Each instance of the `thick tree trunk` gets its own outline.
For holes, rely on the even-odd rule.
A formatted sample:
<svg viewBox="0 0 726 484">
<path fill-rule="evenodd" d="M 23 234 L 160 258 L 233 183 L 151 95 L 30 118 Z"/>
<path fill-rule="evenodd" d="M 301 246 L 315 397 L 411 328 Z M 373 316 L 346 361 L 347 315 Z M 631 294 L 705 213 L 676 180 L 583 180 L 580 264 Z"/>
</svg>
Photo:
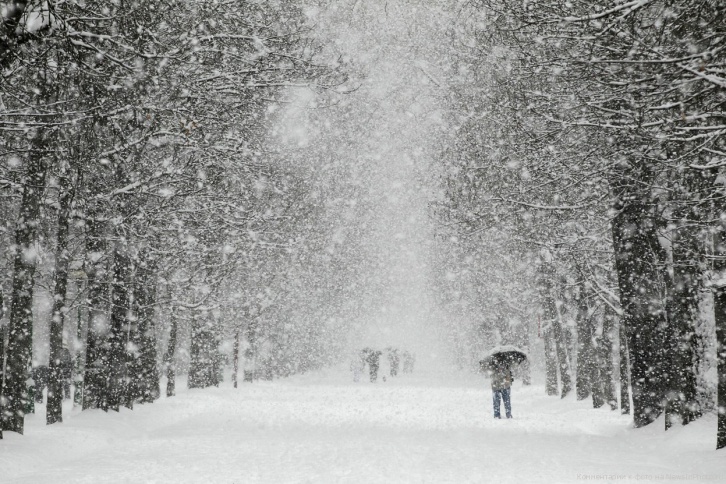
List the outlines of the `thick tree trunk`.
<svg viewBox="0 0 726 484">
<path fill-rule="evenodd" d="M 6 349 L 6 367 L 5 384 L 0 402 L 0 426 L 5 430 L 24 433 L 24 416 L 32 402 L 28 393 L 27 380 L 31 378 L 32 354 L 34 276 L 37 262 L 35 247 L 40 216 L 40 204 L 45 183 L 46 165 L 40 154 L 32 152 L 29 158 L 27 170 L 24 181 L 19 217 L 15 237 L 16 244 L 14 261 L 11 303 L 8 332 L 8 345 Z"/>
<path fill-rule="evenodd" d="M 68 239 L 72 200 L 74 195 L 70 173 L 64 171 L 60 178 L 60 190 L 54 280 L 54 294 L 53 307 L 50 326 L 50 347 L 48 393 L 46 413 L 46 419 L 47 425 L 62 421 L 62 411 L 64 372 L 62 361 L 63 342 L 62 337 L 67 296 L 68 270 L 70 255 L 68 251 Z"/>
<path fill-rule="evenodd" d="M 606 307 L 603 322 L 603 328 L 602 335 L 598 341 L 597 354 L 598 370 L 601 383 L 603 400 L 608 403 L 612 410 L 619 408 L 614 386 L 613 349 L 613 341 L 616 324 L 616 314 L 608 307 Z"/>
<path fill-rule="evenodd" d="M 716 168 L 707 173 L 711 180 L 710 192 L 715 201 L 711 207 L 715 219 L 718 221 L 713 228 L 714 232 L 713 241 L 714 250 L 713 257 L 713 282 L 712 286 L 714 306 L 715 332 L 716 340 L 717 378 L 717 449 L 726 448 L 726 204 L 723 200 L 726 187 L 717 177 L 722 171 Z M 714 192 L 718 196 L 713 196 Z"/>
<path fill-rule="evenodd" d="M 691 251 L 683 250 L 682 244 L 687 242 L 674 233 L 673 242 L 673 271 L 668 280 L 668 300 L 666 305 L 669 327 L 667 343 L 668 363 L 668 387 L 665 409 L 666 414 L 665 423 L 666 430 L 676 422 L 686 424 L 696 419 L 700 413 L 697 408 L 696 393 L 696 379 L 697 357 L 695 321 L 698 316 L 698 289 L 701 271 L 695 265 L 698 261 L 693 259 L 690 253 L 687 259 L 683 258 Z"/>
<path fill-rule="evenodd" d="M 570 360 L 568 356 L 568 347 L 561 323 L 561 316 L 558 308 L 556 306 L 557 316 L 552 322 L 552 328 L 554 339 L 558 363 L 558 368 L 562 385 L 561 392 L 561 398 L 566 397 L 572 389 L 572 382 L 570 374 Z"/>
<path fill-rule="evenodd" d="M 718 378 L 717 415 L 717 450 L 726 447 L 726 286 L 720 286 L 715 288 L 714 301 L 714 308 L 716 327 L 717 369 Z M 726 239 L 722 242 L 726 245 Z"/>
<path fill-rule="evenodd" d="M 107 356 L 104 350 L 108 333 L 109 324 L 104 297 L 106 292 L 105 281 L 107 277 L 106 258 L 106 246 L 104 225 L 96 213 L 90 213 L 87 220 L 86 249 L 86 257 L 85 270 L 88 280 L 87 294 L 88 316 L 88 325 L 86 343 L 86 359 L 84 375 L 83 409 L 100 408 L 107 411 L 106 377 L 107 369 Z"/>
<path fill-rule="evenodd" d="M 598 360 L 600 349 L 599 345 L 600 339 L 596 339 L 595 319 L 591 318 L 584 329 L 588 338 L 590 343 L 587 356 L 587 361 L 583 366 L 589 377 L 590 386 L 593 408 L 599 408 L 603 406 L 605 402 L 603 375 Z"/>
<path fill-rule="evenodd" d="M 190 362 L 190 367 L 188 381 L 188 388 L 203 388 L 218 384 L 216 372 L 217 341 L 212 332 L 206 317 L 198 315 L 194 315 L 192 322 Z"/>
<path fill-rule="evenodd" d="M 165 352 L 164 361 L 167 372 L 167 381 L 166 396 L 171 397 L 175 395 L 175 366 L 174 362 L 175 354 L 175 350 L 177 342 L 178 324 L 175 307 L 172 305 L 170 314 L 171 324 L 170 335 L 166 353 Z"/>
<path fill-rule="evenodd" d="M 577 342 L 576 355 L 577 359 L 576 390 L 576 394 L 577 400 L 583 400 L 589 397 L 592 391 L 594 401 L 596 399 L 595 390 L 592 386 L 597 384 L 593 379 L 593 358 L 594 354 L 593 347 L 593 338 L 592 323 L 589 316 L 589 310 L 586 298 L 585 286 L 583 282 L 579 288 L 579 292 L 577 296 L 578 307 L 577 320 Z"/>
<path fill-rule="evenodd" d="M 148 258 L 148 254 L 143 251 L 137 268 L 134 286 L 134 300 L 137 307 L 137 332 L 138 362 L 134 376 L 140 383 L 138 388 L 139 394 L 136 399 L 141 403 L 149 403 L 159 398 L 160 393 L 159 373 L 157 365 L 156 335 L 155 330 L 154 316 L 156 303 L 156 278 L 155 267 Z"/>
<path fill-rule="evenodd" d="M 550 253 L 542 254 L 542 259 L 539 270 L 539 292 L 541 305 L 543 309 L 545 322 L 548 327 L 550 350 L 554 349 L 556 355 L 561 385 L 561 397 L 564 398 L 571 390 L 570 368 L 565 339 L 561 323 L 561 316 L 556 295 L 556 284 L 555 280 L 556 274 L 550 259 Z M 548 369 L 548 395 L 552 387 L 549 381 L 551 377 Z M 547 339 L 545 343 L 547 354 Z M 556 388 L 556 376 L 554 385 Z"/>
<path fill-rule="evenodd" d="M 665 372 L 665 357 L 663 350 L 666 346 L 665 332 L 667 327 L 662 300 L 659 264 L 662 250 L 657 235 L 655 222 L 649 205 L 636 196 L 621 202 L 620 211 L 612 220 L 613 244 L 621 301 L 624 314 L 622 321 L 624 325 L 629 349 L 634 421 L 637 428 L 652 423 L 663 411 L 667 383 Z"/>
<path fill-rule="evenodd" d="M 670 358 L 667 365 L 669 386 L 667 393 L 665 426 L 667 430 L 675 421 L 685 425 L 701 415 L 697 400 L 697 370 L 700 358 L 699 344 L 696 329 L 699 310 L 699 292 L 701 284 L 699 237 L 696 221 L 688 220 L 689 208 L 673 215 L 680 220 L 680 226 L 673 231 L 672 242 L 673 267 L 671 272 L 666 279 L 668 283 L 668 297 L 666 308 L 669 326 L 667 348 Z"/>
<path fill-rule="evenodd" d="M 605 402 L 605 397 L 603 389 L 602 380 L 602 376 L 599 369 L 597 365 L 593 365 L 591 373 L 592 383 L 592 400 L 593 408 L 599 408 L 603 406 Z"/>
<path fill-rule="evenodd" d="M 715 280 L 719 282 L 713 286 L 716 342 L 717 368 L 718 381 L 717 386 L 717 450 L 726 447 L 726 285 L 724 281 L 726 277 L 726 224 L 722 215 L 722 221 L 715 239 L 715 260 L 714 264 Z"/>
<path fill-rule="evenodd" d="M 127 377 L 125 381 L 125 391 L 123 400 L 123 406 L 132 409 L 135 402 L 140 402 L 142 394 L 146 391 L 147 386 L 142 368 L 143 343 L 140 330 L 142 313 L 140 304 L 145 296 L 138 286 L 139 280 L 142 276 L 138 258 L 129 259 L 129 271 L 126 282 L 127 300 L 128 305 L 125 341 L 125 373 Z"/>
<path fill-rule="evenodd" d="M 108 342 L 108 370 L 107 377 L 108 399 L 108 408 L 117 411 L 122 403 L 128 405 L 127 393 L 128 389 L 127 380 L 128 375 L 127 366 L 128 357 L 126 348 L 130 331 L 129 311 L 130 313 L 129 294 L 131 267 L 131 262 L 124 248 L 117 246 L 114 251 L 113 274 L 113 279 L 111 299 L 111 324 Z"/>
<path fill-rule="evenodd" d="M 5 392 L 3 392 L 5 381 L 5 365 L 6 361 L 5 348 L 5 341 L 6 335 L 5 326 L 0 323 L 0 400 Z M 4 294 L 0 286 L 0 320 L 4 319 L 5 305 Z M 0 402 L 0 439 L 3 439 L 3 414 L 1 413 L 3 410 L 2 405 Z"/>
<path fill-rule="evenodd" d="M 73 398 L 74 402 L 74 406 L 81 406 L 83 402 L 84 386 L 84 364 L 85 360 L 83 348 L 83 323 L 82 316 L 83 308 L 80 302 L 80 298 L 83 292 L 80 279 L 77 283 L 78 300 L 79 304 L 77 310 L 76 331 L 77 345 L 74 363 L 74 386 L 75 386 Z"/>
<path fill-rule="evenodd" d="M 124 331 L 124 360 L 123 368 L 125 377 L 123 386 L 124 390 L 121 402 L 124 407 L 132 409 L 135 402 L 139 402 L 146 386 L 142 372 L 141 353 L 143 352 L 141 335 L 139 328 L 141 314 L 139 305 L 136 299 L 137 294 L 138 260 L 132 257 L 128 259 L 128 272 L 126 276 L 127 307 L 126 318 L 126 323 Z"/>
<path fill-rule="evenodd" d="M 546 329 L 543 334 L 546 368 L 546 391 L 547 395 L 558 395 L 558 390 L 557 365 L 556 354 L 554 348 L 553 338 L 551 332 L 551 328 Z"/>
</svg>

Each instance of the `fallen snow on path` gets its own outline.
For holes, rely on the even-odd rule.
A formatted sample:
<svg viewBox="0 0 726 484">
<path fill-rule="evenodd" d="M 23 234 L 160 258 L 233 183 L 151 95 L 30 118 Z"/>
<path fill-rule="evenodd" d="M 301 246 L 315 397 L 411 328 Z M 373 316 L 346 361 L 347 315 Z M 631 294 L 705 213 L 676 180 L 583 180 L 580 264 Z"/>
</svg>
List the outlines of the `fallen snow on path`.
<svg viewBox="0 0 726 484">
<path fill-rule="evenodd" d="M 63 425 L 44 426 L 44 406 L 26 420 L 26 436 L 9 433 L 0 442 L 0 482 L 7 483 L 199 483 L 338 483 L 442 482 L 461 483 L 568 483 L 597 479 L 601 482 L 726 482 L 726 453 L 715 451 L 715 419 L 711 415 L 689 426 L 662 432 L 662 422 L 646 429 L 632 430 L 629 419 L 606 409 L 593 410 L 588 403 L 545 396 L 542 386 L 514 387 L 512 395 L 514 420 L 494 420 L 491 416 L 491 397 L 486 380 L 474 374 L 427 374 L 405 375 L 376 384 L 351 382 L 346 372 L 333 370 L 272 382 L 245 384 L 235 391 L 226 381 L 223 387 L 203 390 L 180 390 L 178 396 L 116 413 L 72 410 L 68 401 Z"/>
</svg>

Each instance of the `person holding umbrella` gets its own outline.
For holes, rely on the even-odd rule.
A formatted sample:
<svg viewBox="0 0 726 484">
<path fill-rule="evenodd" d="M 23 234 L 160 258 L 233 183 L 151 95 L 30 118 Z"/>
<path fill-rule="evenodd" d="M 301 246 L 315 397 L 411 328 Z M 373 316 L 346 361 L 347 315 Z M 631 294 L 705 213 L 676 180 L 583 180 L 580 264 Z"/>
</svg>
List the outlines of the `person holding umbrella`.
<svg viewBox="0 0 726 484">
<path fill-rule="evenodd" d="M 491 384 L 493 399 L 494 418 L 501 418 L 500 411 L 500 399 L 503 401 L 507 418 L 512 418 L 511 399 L 511 386 L 513 379 L 511 369 L 507 363 L 501 360 L 494 360 L 489 368 L 489 375 L 491 379 Z"/>
<path fill-rule="evenodd" d="M 500 408 L 502 400 L 504 403 L 506 418 L 512 418 L 511 399 L 511 385 L 513 381 L 513 377 L 511 367 L 514 363 L 519 363 L 526 359 L 526 353 L 516 347 L 509 345 L 495 347 L 489 353 L 480 363 L 486 369 L 491 381 L 493 404 L 494 418 L 501 418 Z"/>
</svg>

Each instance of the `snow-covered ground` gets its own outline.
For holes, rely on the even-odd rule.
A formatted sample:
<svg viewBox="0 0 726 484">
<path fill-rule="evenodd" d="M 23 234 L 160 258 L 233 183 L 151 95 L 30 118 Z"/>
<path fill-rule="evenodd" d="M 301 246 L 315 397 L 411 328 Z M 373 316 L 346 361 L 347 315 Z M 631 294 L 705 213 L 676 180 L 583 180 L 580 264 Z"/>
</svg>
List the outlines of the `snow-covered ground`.
<svg viewBox="0 0 726 484">
<path fill-rule="evenodd" d="M 176 397 L 115 413 L 66 409 L 64 424 L 44 426 L 44 406 L 26 420 L 26 436 L 9 433 L 0 442 L 0 483 L 127 482 L 131 483 L 192 482 L 196 483 L 307 482 L 555 483 L 594 480 L 609 482 L 726 482 L 726 453 L 715 451 L 715 419 L 712 415 L 688 426 L 662 432 L 662 421 L 651 428 L 632 430 L 628 418 L 606 409 L 593 410 L 588 403 L 545 396 L 542 386 L 522 387 L 518 382 L 513 390 L 513 420 L 492 420 L 491 397 L 484 378 L 467 374 L 424 373 L 400 376 L 385 383 L 352 383 L 348 372 L 331 370 L 278 381 L 246 384 L 235 391 L 227 381 L 222 388 L 199 390 L 180 389 Z"/>
</svg>

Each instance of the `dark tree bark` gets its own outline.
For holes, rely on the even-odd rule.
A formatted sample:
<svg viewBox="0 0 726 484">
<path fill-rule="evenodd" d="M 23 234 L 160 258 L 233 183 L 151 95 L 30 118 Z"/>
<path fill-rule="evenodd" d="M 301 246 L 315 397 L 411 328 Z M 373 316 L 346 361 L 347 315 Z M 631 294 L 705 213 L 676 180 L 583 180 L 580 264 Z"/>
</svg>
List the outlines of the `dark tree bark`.
<svg viewBox="0 0 726 484">
<path fill-rule="evenodd" d="M 238 387 L 238 377 L 239 359 L 240 337 L 240 331 L 238 330 L 235 334 L 235 338 L 233 348 L 233 373 L 232 377 L 233 383 L 233 387 L 236 388 Z"/>
<path fill-rule="evenodd" d="M 124 345 L 125 349 L 124 355 L 125 391 L 123 397 L 123 406 L 132 409 L 135 402 L 140 402 L 142 395 L 146 390 L 147 385 L 144 379 L 142 363 L 143 342 L 139 328 L 142 315 L 140 305 L 145 296 L 139 287 L 141 272 L 138 258 L 129 259 L 129 270 L 127 284 L 127 303 L 129 308 L 127 312 L 127 326 Z"/>
<path fill-rule="evenodd" d="M 704 201 L 711 197 L 716 175 L 715 170 L 685 170 L 682 175 L 682 182 L 675 185 L 679 192 L 675 193 L 676 205 L 672 215 L 676 225 L 671 234 L 672 266 L 666 274 L 668 285 L 666 310 L 669 324 L 669 351 L 671 356 L 668 366 L 670 370 L 668 398 L 666 405 L 666 430 L 674 421 L 685 425 L 701 416 L 698 400 L 698 370 L 703 354 L 703 344 L 696 330 L 699 317 L 700 292 L 703 287 L 703 268 L 705 260 L 705 239 L 702 227 L 706 225 L 706 205 Z M 701 163 L 708 164 L 707 160 L 702 158 Z"/>
<path fill-rule="evenodd" d="M 546 391 L 547 395 L 558 395 L 558 390 L 557 365 L 556 354 L 554 348 L 553 338 L 551 332 L 551 327 L 543 331 L 543 337 L 545 349 L 546 371 Z"/>
<path fill-rule="evenodd" d="M 86 344 L 86 359 L 84 375 L 83 409 L 100 408 L 107 411 L 106 382 L 107 356 L 104 350 L 109 326 L 104 298 L 106 292 L 105 281 L 107 276 L 106 259 L 106 243 L 104 225 L 98 213 L 93 211 L 88 214 L 86 225 L 86 256 L 85 271 L 87 275 L 88 283 L 87 289 L 88 321 Z"/>
<path fill-rule="evenodd" d="M 613 350 L 614 347 L 613 342 L 616 325 L 616 316 L 613 310 L 606 305 L 603 320 L 603 327 L 602 336 L 598 339 L 597 354 L 597 365 L 602 391 L 603 400 L 608 403 L 612 410 L 618 409 L 618 403 L 614 385 Z"/>
<path fill-rule="evenodd" d="M 171 397 L 175 395 L 175 363 L 174 365 L 175 350 L 177 342 L 178 324 L 176 312 L 176 308 L 172 305 L 170 313 L 170 322 L 171 326 L 170 331 L 170 335 L 166 352 L 164 358 L 167 374 L 167 381 L 166 396 Z"/>
<path fill-rule="evenodd" d="M 714 296 L 714 309 L 716 324 L 717 371 L 718 376 L 717 417 L 717 450 L 726 447 L 726 286 L 715 287 Z M 724 237 L 721 243 L 726 247 L 726 237 Z M 723 272 L 726 267 L 720 270 Z"/>
<path fill-rule="evenodd" d="M 118 411 L 121 404 L 127 405 L 131 403 L 127 400 L 128 380 L 127 362 L 129 358 L 127 354 L 127 347 L 128 337 L 131 330 L 129 316 L 130 310 L 129 291 L 131 279 L 131 262 L 124 247 L 119 247 L 119 243 L 114 251 L 112 292 L 111 297 L 111 324 L 108 342 L 108 371 L 107 375 L 108 403 L 108 409 Z"/>
<path fill-rule="evenodd" d="M 714 270 L 716 283 L 713 287 L 714 295 L 714 307 L 716 342 L 717 368 L 718 381 L 717 388 L 717 450 L 726 447 L 726 284 L 724 280 L 726 276 L 726 227 L 723 216 L 715 238 L 715 245 Z M 722 214 L 726 213 L 723 209 L 718 211 Z"/>
<path fill-rule="evenodd" d="M 83 375 L 84 377 L 85 355 L 82 344 L 84 327 L 82 318 L 83 306 L 80 302 L 80 298 L 83 292 L 82 286 L 82 282 L 80 279 L 76 281 L 79 304 L 78 305 L 76 319 L 76 336 L 79 343 L 74 359 L 74 383 L 75 387 L 73 397 L 74 407 L 83 405 L 84 384 Z"/>
<path fill-rule="evenodd" d="M 562 385 L 561 392 L 561 398 L 566 397 L 572 389 L 572 385 L 570 373 L 570 362 L 568 357 L 568 353 L 563 330 L 560 321 L 559 316 L 556 319 L 552 321 L 552 328 L 557 358 L 560 380 Z"/>
<path fill-rule="evenodd" d="M 188 388 L 203 388 L 218 384 L 217 369 L 217 341 L 210 326 L 209 322 L 206 318 L 199 315 L 194 315 L 192 322 L 190 362 L 190 367 L 188 381 Z"/>
<path fill-rule="evenodd" d="M 665 358 L 663 350 L 666 342 L 665 334 L 667 326 L 662 300 L 662 286 L 659 262 L 664 259 L 656 229 L 656 221 L 653 214 L 654 207 L 646 201 L 646 194 L 632 193 L 625 189 L 618 194 L 617 213 L 612 222 L 613 243 L 623 315 L 623 321 L 629 349 L 634 421 L 637 428 L 652 423 L 663 411 L 667 383 L 665 373 Z M 645 181 L 644 177 L 637 177 L 638 180 Z"/>
<path fill-rule="evenodd" d="M 0 324 L 0 399 L 4 393 L 5 375 L 5 343 L 6 333 L 4 325 Z M 5 309 L 4 293 L 0 285 L 0 320 L 4 319 Z M 2 413 L 3 409 L 0 403 L 0 439 L 3 439 L 3 415 Z"/>
<path fill-rule="evenodd" d="M 701 275 L 701 270 L 698 263 L 700 258 L 699 241 L 699 231 L 694 221 L 689 221 L 687 215 L 676 213 L 675 217 L 681 220 L 679 226 L 673 231 L 672 242 L 673 264 L 672 273 L 667 276 L 668 288 L 668 296 L 666 307 L 669 326 L 667 344 L 668 360 L 668 389 L 667 394 L 665 428 L 670 428 L 675 421 L 686 425 L 700 416 L 697 399 L 697 371 L 699 360 L 698 340 L 695 328 L 698 316 L 699 294 Z"/>
<path fill-rule="evenodd" d="M 620 361 L 619 368 L 621 412 L 623 414 L 630 414 L 630 358 L 627 337 L 625 332 L 625 328 L 621 321 L 619 328 L 619 357 Z"/>
<path fill-rule="evenodd" d="M 553 307 L 549 310 L 554 312 L 555 316 L 550 323 L 552 328 L 551 330 L 557 358 L 557 364 L 561 385 L 561 398 L 565 397 L 572 391 L 572 382 L 570 374 L 570 360 L 568 354 L 568 347 L 563 329 L 561 323 L 560 313 L 553 294 L 550 299 L 550 305 Z"/>
<path fill-rule="evenodd" d="M 138 395 L 135 396 L 135 400 L 141 403 L 148 403 L 158 399 L 160 394 L 159 381 L 159 373 L 157 365 L 157 357 L 154 315 L 156 303 L 156 291 L 155 268 L 153 264 L 148 258 L 148 254 L 142 251 L 136 273 L 134 284 L 134 299 L 137 310 L 136 336 L 135 344 L 138 354 L 131 379 L 138 381 Z"/>
<path fill-rule="evenodd" d="M 571 390 L 571 380 L 569 368 L 570 368 L 565 338 L 560 321 L 560 311 L 557 304 L 555 273 L 551 261 L 543 260 L 540 265 L 539 293 L 541 304 L 544 314 L 545 324 L 548 328 L 545 342 L 547 354 L 547 337 L 551 338 L 549 342 L 556 356 L 557 368 L 562 386 L 561 391 L 561 397 L 564 398 Z M 551 389 L 549 381 L 550 377 L 550 370 L 548 370 L 548 395 Z M 556 376 L 554 386 L 556 389 Z M 545 257 L 549 257 L 548 253 Z"/>
<path fill-rule="evenodd" d="M 67 297 L 68 269 L 70 257 L 68 250 L 68 240 L 69 228 L 74 192 L 70 174 L 65 168 L 60 177 L 60 190 L 54 280 L 54 299 L 50 327 L 50 347 L 48 393 L 46 413 L 46 419 L 47 425 L 62 421 L 62 410 L 64 371 L 62 360 L 63 343 L 62 338 Z"/>
<path fill-rule="evenodd" d="M 135 402 L 140 402 L 142 393 L 146 390 L 146 383 L 143 378 L 142 361 L 141 355 L 143 351 L 141 334 L 139 330 L 141 313 L 139 303 L 136 298 L 139 293 L 137 285 L 139 273 L 138 260 L 132 257 L 128 259 L 128 270 L 126 283 L 127 301 L 126 324 L 124 338 L 123 365 L 124 381 L 123 386 L 122 405 L 127 408 L 132 409 Z"/>
<path fill-rule="evenodd" d="M 46 172 L 46 164 L 40 153 L 32 151 L 28 159 L 28 167 L 24 178 L 20 210 L 15 237 L 16 244 L 14 261 L 12 290 L 8 334 L 8 345 L 6 349 L 6 370 L 4 391 L 0 404 L 1 427 L 5 430 L 24 433 L 24 416 L 32 402 L 28 392 L 27 380 L 31 378 L 32 354 L 33 306 L 34 280 L 37 258 L 34 246 L 36 242 L 40 215 L 40 204 L 44 188 Z"/>
<path fill-rule="evenodd" d="M 592 391 L 594 401 L 597 398 L 593 386 L 597 384 L 593 378 L 593 333 L 592 322 L 590 319 L 589 310 L 584 282 L 578 287 L 577 301 L 578 305 L 577 322 L 577 364 L 576 387 L 576 394 L 577 400 L 583 400 L 589 397 Z"/>
<path fill-rule="evenodd" d="M 591 370 L 592 386 L 592 391 L 591 393 L 593 408 L 598 408 L 602 407 L 605 403 L 605 395 L 603 389 L 602 380 L 602 376 L 599 368 L 594 363 Z M 597 349 L 593 350 L 597 352 Z"/>
</svg>

